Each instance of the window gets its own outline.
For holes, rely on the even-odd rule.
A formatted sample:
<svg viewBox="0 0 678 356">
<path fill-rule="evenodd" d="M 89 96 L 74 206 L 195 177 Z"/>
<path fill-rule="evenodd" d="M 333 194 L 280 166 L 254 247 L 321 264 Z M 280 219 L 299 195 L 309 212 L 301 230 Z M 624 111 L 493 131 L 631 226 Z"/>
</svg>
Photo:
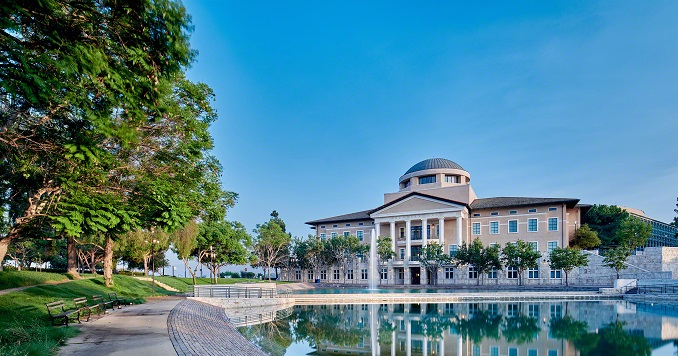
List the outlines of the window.
<svg viewBox="0 0 678 356">
<path fill-rule="evenodd" d="M 325 270 L 321 270 L 320 273 L 320 279 L 325 280 L 327 279 L 327 271 Z"/>
<path fill-rule="evenodd" d="M 325 225 L 321 225 L 320 228 L 324 229 L 327 227 Z"/>
<path fill-rule="evenodd" d="M 490 279 L 497 279 L 497 270 L 495 269 L 493 269 L 487 273 L 487 278 Z"/>
<path fill-rule="evenodd" d="M 455 244 L 451 244 L 453 245 L 449 245 L 449 253 L 450 257 L 454 257 L 458 251 L 459 250 L 459 246 Z"/>
<path fill-rule="evenodd" d="M 447 314 L 454 314 L 454 304 L 452 303 L 445 303 L 444 308 L 444 313 Z"/>
<path fill-rule="evenodd" d="M 405 250 L 404 248 L 400 248 L 399 252 L 400 258 L 401 260 L 405 258 Z"/>
<path fill-rule="evenodd" d="M 348 231 L 344 231 L 343 234 L 344 237 L 348 237 L 350 236 L 350 232 Z"/>
<path fill-rule="evenodd" d="M 508 350 L 508 356 L 518 356 L 518 349 L 514 347 L 509 347 Z"/>
<path fill-rule="evenodd" d="M 472 233 L 475 235 L 480 235 L 481 233 L 481 225 L 479 222 L 476 222 L 472 223 Z"/>
<path fill-rule="evenodd" d="M 528 349 L 528 351 L 527 356 L 538 356 L 538 350 L 536 349 Z"/>
<path fill-rule="evenodd" d="M 556 248 L 558 248 L 558 241 L 549 241 L 548 244 L 548 252 L 550 253 Z"/>
<path fill-rule="evenodd" d="M 357 238 L 358 236 L 359 241 L 363 241 L 364 235 L 363 231 L 362 230 L 358 230 L 356 233 Z"/>
<path fill-rule="evenodd" d="M 450 175 L 445 175 L 445 182 L 450 183 L 460 183 L 460 176 Z"/>
<path fill-rule="evenodd" d="M 491 212 L 491 216 L 498 216 L 498 212 Z"/>
<path fill-rule="evenodd" d="M 535 209 L 529 209 L 528 212 L 531 213 L 536 213 L 537 211 L 536 207 Z"/>
<path fill-rule="evenodd" d="M 339 270 L 338 269 L 334 269 L 336 270 L 333 270 L 333 279 L 335 280 L 339 280 L 340 276 L 339 274 Z"/>
<path fill-rule="evenodd" d="M 481 352 L 480 345 L 473 345 L 472 348 L 472 356 L 481 356 Z"/>
<path fill-rule="evenodd" d="M 528 313 L 529 317 L 536 318 L 538 319 L 540 316 L 540 312 L 539 305 L 537 304 L 532 304 L 528 305 Z"/>
<path fill-rule="evenodd" d="M 400 227 L 399 230 L 399 237 L 402 239 L 406 238 L 405 237 L 405 229 L 404 227 Z"/>
<path fill-rule="evenodd" d="M 354 270 L 350 269 L 348 270 L 347 271 L 347 279 L 352 280 L 353 280 L 353 271 Z"/>
<path fill-rule="evenodd" d="M 477 279 L 478 277 L 478 273 L 474 266 L 469 266 L 469 269 L 468 274 L 470 279 Z"/>
<path fill-rule="evenodd" d="M 381 271 L 381 280 L 387 280 L 388 278 L 388 268 L 382 268 Z"/>
<path fill-rule="evenodd" d="M 561 279 L 562 277 L 562 271 L 560 270 L 551 270 L 550 273 L 550 278 L 553 279 Z"/>
<path fill-rule="evenodd" d="M 509 212 L 510 215 L 515 215 L 517 214 L 517 210 L 512 210 L 510 211 Z"/>
<path fill-rule="evenodd" d="M 404 269 L 402 268 L 401 267 L 398 271 L 398 276 L 399 280 L 403 280 L 404 278 Z"/>
<path fill-rule="evenodd" d="M 427 184 L 434 183 L 436 182 L 436 178 L 435 175 L 431 175 L 429 176 L 424 176 L 419 178 L 419 184 Z"/>
<path fill-rule="evenodd" d="M 519 308 L 520 310 L 520 306 L 517 304 L 507 304 L 507 316 L 510 317 L 517 317 L 520 313 Z"/>
<path fill-rule="evenodd" d="M 511 233 L 518 233 L 518 220 L 509 220 L 508 223 L 508 232 Z"/>
<path fill-rule="evenodd" d="M 331 235 L 332 238 L 336 238 L 337 237 L 337 233 L 336 232 L 332 232 Z"/>
<path fill-rule="evenodd" d="M 361 222 L 357 225 L 361 226 L 364 226 L 364 223 Z"/>
<path fill-rule="evenodd" d="M 549 349 L 548 352 L 547 356 L 558 356 L 558 350 L 556 349 Z"/>
<path fill-rule="evenodd" d="M 550 207 L 549 206 L 548 211 L 557 211 L 557 208 L 555 207 Z"/>
<path fill-rule="evenodd" d="M 337 228 L 339 226 L 335 224 L 334 226 L 333 224 L 333 228 Z"/>
<path fill-rule="evenodd" d="M 410 184 L 410 180 L 408 180 L 401 183 L 402 188 L 407 188 L 409 187 L 411 183 Z"/>
<path fill-rule="evenodd" d="M 548 231 L 558 231 L 558 218 L 553 217 L 555 218 L 549 218 L 548 221 Z"/>
<path fill-rule="evenodd" d="M 307 276 L 308 276 L 308 280 L 312 280 L 314 279 L 314 275 L 313 271 L 308 271 Z"/>
<path fill-rule="evenodd" d="M 479 217 L 482 215 L 479 213 L 474 213 L 473 216 L 475 217 Z"/>
<path fill-rule="evenodd" d="M 510 279 L 517 279 L 518 277 L 518 271 L 516 267 L 508 267 L 507 270 L 507 278 Z"/>
<path fill-rule="evenodd" d="M 445 267 L 444 269 L 445 275 L 445 279 L 453 279 L 454 275 L 454 267 Z"/>
<path fill-rule="evenodd" d="M 325 233 L 321 233 L 320 236 L 322 240 L 326 240 L 326 235 Z"/>
<path fill-rule="evenodd" d="M 562 305 L 556 304 L 552 304 L 550 307 L 550 318 L 553 319 L 558 319 L 562 318 Z"/>
<path fill-rule="evenodd" d="M 494 316 L 499 315 L 499 308 L 498 304 L 494 303 L 487 305 L 487 311 L 489 314 Z"/>
<path fill-rule="evenodd" d="M 532 246 L 534 252 L 538 252 L 538 242 L 536 241 L 532 241 L 528 242 L 528 245 Z"/>
<path fill-rule="evenodd" d="M 539 277 L 539 270 L 538 268 L 536 269 L 528 269 L 528 278 L 531 279 L 538 279 Z"/>
<path fill-rule="evenodd" d="M 491 221 L 490 224 L 490 234 L 498 234 L 499 232 L 499 222 L 497 221 Z"/>
<path fill-rule="evenodd" d="M 528 232 L 537 232 L 538 230 L 538 219 L 528 219 Z"/>
<path fill-rule="evenodd" d="M 368 279 L 368 270 L 366 269 L 361 269 L 361 279 L 365 280 Z"/>
<path fill-rule="evenodd" d="M 421 240 L 422 238 L 422 227 L 420 226 L 412 226 L 411 228 L 411 232 L 410 236 L 411 240 Z"/>
<path fill-rule="evenodd" d="M 297 280 L 301 280 L 301 272 L 300 270 L 296 270 L 295 273 L 295 279 Z"/>
<path fill-rule="evenodd" d="M 499 356 L 499 347 L 497 346 L 490 346 L 490 356 Z"/>
</svg>

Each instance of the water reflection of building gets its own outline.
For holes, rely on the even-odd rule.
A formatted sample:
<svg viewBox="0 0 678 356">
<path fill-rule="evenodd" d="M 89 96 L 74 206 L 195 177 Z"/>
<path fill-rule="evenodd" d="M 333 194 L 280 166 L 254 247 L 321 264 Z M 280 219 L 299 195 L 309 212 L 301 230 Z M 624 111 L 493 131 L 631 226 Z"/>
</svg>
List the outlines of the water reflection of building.
<svg viewBox="0 0 678 356">
<path fill-rule="evenodd" d="M 317 341 L 317 355 L 380 355 L 405 356 L 436 355 L 483 356 L 487 355 L 544 356 L 578 355 L 577 347 L 567 336 L 574 329 L 577 333 L 595 335 L 616 322 L 630 338 L 640 336 L 645 338 L 649 349 L 661 347 L 677 339 L 677 318 L 637 311 L 634 305 L 621 302 L 597 303 L 547 302 L 526 302 L 522 303 L 471 303 L 350 305 L 296 306 L 294 311 L 303 316 L 295 321 L 301 330 L 316 332 L 311 338 Z M 572 322 L 561 329 L 555 321 L 568 321 Z"/>
</svg>

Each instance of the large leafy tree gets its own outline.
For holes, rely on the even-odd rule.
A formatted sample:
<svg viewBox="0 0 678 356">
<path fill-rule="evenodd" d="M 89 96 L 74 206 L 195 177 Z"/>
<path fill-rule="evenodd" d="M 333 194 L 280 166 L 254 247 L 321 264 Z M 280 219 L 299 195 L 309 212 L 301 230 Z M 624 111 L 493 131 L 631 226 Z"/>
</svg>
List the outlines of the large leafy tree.
<svg viewBox="0 0 678 356">
<path fill-rule="evenodd" d="M 256 234 L 253 246 L 253 253 L 257 260 L 257 264 L 265 269 L 269 280 L 270 280 L 270 269 L 282 263 L 289 253 L 288 251 L 291 242 L 291 238 L 290 234 L 286 233 L 284 229 L 285 224 L 278 216 L 278 212 L 274 211 L 271 214 L 271 219 L 267 222 L 262 224 L 258 224 L 254 230 L 255 235 Z"/>
<path fill-rule="evenodd" d="M 652 226 L 648 223 L 644 222 L 638 218 L 634 217 L 629 217 L 621 223 L 620 227 L 616 232 L 616 239 L 621 245 L 625 245 L 632 250 L 634 250 L 638 247 L 644 246 L 651 235 L 652 231 Z"/>
<path fill-rule="evenodd" d="M 392 249 L 392 238 L 387 236 L 377 237 L 377 256 L 379 260 L 379 267 L 383 266 L 386 262 L 394 257 L 396 253 Z M 381 284 L 381 277 L 379 280 Z"/>
<path fill-rule="evenodd" d="M 633 250 L 626 245 L 621 245 L 614 248 L 612 248 L 603 253 L 604 258 L 603 263 L 606 266 L 614 269 L 618 280 L 620 276 L 620 272 L 628 267 L 626 262 L 628 258 L 632 255 Z"/>
<path fill-rule="evenodd" d="M 428 277 L 431 284 L 436 285 L 437 283 L 437 272 L 443 265 L 448 263 L 452 260 L 449 255 L 445 254 L 442 245 L 432 242 L 420 250 L 420 262 L 427 272 Z"/>
<path fill-rule="evenodd" d="M 522 278 L 523 274 L 526 269 L 533 269 L 538 267 L 538 260 L 541 256 L 540 252 L 535 250 L 533 245 L 522 240 L 519 240 L 514 243 L 507 243 L 501 251 L 502 261 L 505 266 L 515 268 L 518 272 L 518 284 L 522 286 Z"/>
<path fill-rule="evenodd" d="M 467 265 L 475 268 L 479 275 L 476 283 L 480 286 L 481 280 L 486 273 L 496 269 L 501 269 L 502 266 L 499 253 L 499 248 L 495 245 L 487 247 L 484 247 L 479 238 L 477 238 L 468 246 L 464 241 L 462 245 L 453 257 L 453 260 L 457 266 L 462 265 Z"/>
<path fill-rule="evenodd" d="M 248 249 L 251 245 L 252 239 L 242 224 L 238 222 L 223 221 L 210 221 L 200 224 L 200 228 L 196 246 L 194 253 L 204 266 L 209 269 L 214 277 L 214 283 L 217 284 L 218 271 L 223 267 L 230 264 L 240 265 L 245 264 L 249 261 L 249 254 Z"/>
<path fill-rule="evenodd" d="M 603 248 L 619 245 L 617 231 L 621 226 L 623 222 L 629 218 L 629 213 L 617 206 L 613 205 L 593 205 L 582 218 L 582 223 L 587 224 L 589 228 L 597 233 Z"/>
<path fill-rule="evenodd" d="M 570 244 L 571 247 L 578 247 L 585 250 L 593 249 L 601 244 L 601 241 L 598 237 L 598 232 L 594 231 L 589 228 L 588 224 L 584 224 L 575 231 L 574 237 Z"/>
<path fill-rule="evenodd" d="M 188 45 L 189 19 L 183 7 L 178 3 L 166 0 L 73 2 L 64 0 L 47 0 L 38 2 L 11 1 L 0 4 L 0 145 L 0 183 L 3 187 L 0 204 L 8 214 L 9 227 L 0 239 L 0 260 L 3 259 L 10 242 L 27 236 L 27 232 L 54 222 L 50 217 L 62 215 L 57 203 L 77 204 L 84 194 L 104 195 L 103 200 L 111 200 L 109 196 L 120 191 L 100 188 L 108 178 L 106 172 L 116 172 L 116 160 L 111 157 L 138 141 L 143 131 L 138 127 L 161 116 L 156 114 L 163 92 L 159 86 L 184 69 L 192 60 L 193 54 Z M 107 232 L 119 235 L 133 226 L 125 219 L 133 214 L 124 213 L 113 218 L 119 222 L 108 224 Z M 92 205 L 96 197 L 80 207 L 99 208 Z M 118 205 L 106 213 L 126 210 Z"/>
<path fill-rule="evenodd" d="M 333 237 L 328 240 L 328 250 L 331 255 L 331 259 L 337 263 L 342 269 L 342 275 L 345 284 L 347 273 L 349 268 L 352 268 L 354 262 L 361 248 L 359 239 L 354 236 L 348 236 L 338 235 L 340 236 Z"/>
<path fill-rule="evenodd" d="M 197 271 L 201 263 L 200 259 L 193 269 L 190 267 L 189 263 L 192 259 L 197 258 L 197 254 L 194 253 L 197 247 L 197 237 L 199 233 L 199 226 L 195 221 L 191 220 L 181 229 L 175 230 L 171 237 L 172 243 L 172 250 L 185 265 L 187 271 L 189 271 L 192 277 L 194 286 L 196 283 L 196 277 Z"/>
<path fill-rule="evenodd" d="M 569 286 L 568 277 L 570 272 L 575 268 L 582 267 L 588 265 L 588 256 L 577 248 L 566 247 L 568 248 L 556 248 L 551 251 L 549 257 L 549 262 L 551 270 L 557 270 L 561 269 L 565 272 L 566 278 L 566 286 Z"/>
</svg>

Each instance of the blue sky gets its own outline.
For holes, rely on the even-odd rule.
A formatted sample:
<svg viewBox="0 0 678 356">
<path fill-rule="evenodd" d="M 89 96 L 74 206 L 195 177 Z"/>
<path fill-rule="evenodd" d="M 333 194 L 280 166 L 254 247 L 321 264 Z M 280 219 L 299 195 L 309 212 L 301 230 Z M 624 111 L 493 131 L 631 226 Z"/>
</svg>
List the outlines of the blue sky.
<svg viewBox="0 0 678 356">
<path fill-rule="evenodd" d="M 443 157 L 457 162 L 471 173 L 471 183 L 479 197 L 505 196 L 572 197 L 587 203 L 617 204 L 638 208 L 657 220 L 671 221 L 678 194 L 678 26 L 678 1 L 451 2 L 205 1 L 184 1 L 194 23 L 191 45 L 200 53 L 189 73 L 191 80 L 205 82 L 215 90 L 219 119 L 212 129 L 216 147 L 214 153 L 224 166 L 223 185 L 241 196 L 227 218 L 242 222 L 250 231 L 276 209 L 294 236 L 305 236 L 312 231 L 303 222 L 380 206 L 385 192 L 398 191 L 398 178 L 415 163 L 431 157 Z"/>
</svg>

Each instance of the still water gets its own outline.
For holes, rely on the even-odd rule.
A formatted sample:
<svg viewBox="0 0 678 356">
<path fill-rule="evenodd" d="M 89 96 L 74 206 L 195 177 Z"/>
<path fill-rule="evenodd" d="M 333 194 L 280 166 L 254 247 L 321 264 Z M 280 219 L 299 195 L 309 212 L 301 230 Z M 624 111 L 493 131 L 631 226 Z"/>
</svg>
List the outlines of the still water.
<svg viewBox="0 0 678 356">
<path fill-rule="evenodd" d="M 271 355 L 426 355 L 511 356 L 665 355 L 678 356 L 678 307 L 611 301 L 594 302 L 550 301 L 545 302 L 402 304 L 367 304 L 296 306 L 273 313 L 267 322 L 237 328 L 243 335 Z"/>
</svg>

